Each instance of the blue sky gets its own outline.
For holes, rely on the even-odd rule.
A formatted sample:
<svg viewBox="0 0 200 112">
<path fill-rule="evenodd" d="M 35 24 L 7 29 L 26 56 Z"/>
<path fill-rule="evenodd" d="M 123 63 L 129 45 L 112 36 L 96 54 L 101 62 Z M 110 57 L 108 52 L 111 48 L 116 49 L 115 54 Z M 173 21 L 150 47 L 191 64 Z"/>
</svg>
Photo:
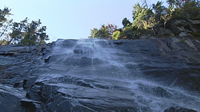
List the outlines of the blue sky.
<svg viewBox="0 0 200 112">
<path fill-rule="evenodd" d="M 143 1 L 127 0 L 0 0 L 0 9 L 4 8 L 6 6 L 12 9 L 11 13 L 15 15 L 9 17 L 18 22 L 28 17 L 30 21 L 35 20 L 41 19 L 42 25 L 47 27 L 47 33 L 50 37 L 50 41 L 54 41 L 60 38 L 64 39 L 68 39 L 77 38 L 75 39 L 87 38 L 90 34 L 90 30 L 94 28 L 99 28 L 103 24 L 111 23 L 117 25 L 118 27 L 122 27 L 122 19 L 126 17 L 132 22 L 132 13 L 133 7 L 137 2 L 141 3 Z M 147 0 L 149 7 L 153 3 L 157 3 L 157 0 Z"/>
</svg>

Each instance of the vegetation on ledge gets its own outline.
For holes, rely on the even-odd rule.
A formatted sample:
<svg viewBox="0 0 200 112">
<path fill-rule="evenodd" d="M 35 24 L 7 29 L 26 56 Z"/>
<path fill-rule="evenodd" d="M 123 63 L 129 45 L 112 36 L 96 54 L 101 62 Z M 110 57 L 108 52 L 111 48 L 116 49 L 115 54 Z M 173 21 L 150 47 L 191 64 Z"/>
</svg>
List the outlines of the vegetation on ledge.
<svg viewBox="0 0 200 112">
<path fill-rule="evenodd" d="M 190 34 L 188 36 L 199 37 L 199 34 L 200 30 L 195 30 L 191 21 L 192 20 L 200 20 L 200 4 L 198 0 L 167 0 L 168 6 L 169 7 L 164 6 L 162 1 L 158 1 L 150 7 L 148 7 L 146 0 L 144 0 L 143 4 L 142 5 L 138 3 L 137 4 L 133 6 L 132 16 L 133 20 L 132 24 L 127 18 L 122 19 L 123 28 L 119 28 L 115 25 L 110 24 L 106 25 L 102 25 L 101 28 L 93 28 L 91 31 L 91 35 L 87 38 L 96 38 L 111 39 L 111 38 L 116 40 L 121 39 L 133 39 L 138 38 L 144 35 L 149 35 L 161 37 L 164 36 L 186 36 L 187 34 L 181 30 L 182 31 L 178 31 L 185 28 Z M 179 25 L 183 25 L 180 29 L 179 27 L 177 30 L 177 26 L 181 26 Z M 185 21 L 186 21 L 186 25 L 184 27 L 183 23 Z M 199 25 L 194 24 L 197 26 L 200 25 L 200 23 L 196 23 Z M 176 20 L 182 20 L 177 22 Z M 177 23 L 176 22 L 178 23 L 174 25 L 173 23 Z M 108 27 L 111 26 L 113 27 Z"/>
</svg>

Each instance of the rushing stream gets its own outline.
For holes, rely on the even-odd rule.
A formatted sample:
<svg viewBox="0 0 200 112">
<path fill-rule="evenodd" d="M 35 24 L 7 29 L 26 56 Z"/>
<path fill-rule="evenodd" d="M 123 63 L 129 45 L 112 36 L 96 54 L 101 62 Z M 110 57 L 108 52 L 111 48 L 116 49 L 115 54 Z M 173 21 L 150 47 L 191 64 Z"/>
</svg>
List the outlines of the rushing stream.
<svg viewBox="0 0 200 112">
<path fill-rule="evenodd" d="M 183 83 L 179 84 L 179 76 L 175 76 L 180 74 L 173 74 L 175 70 L 184 69 L 188 68 L 187 64 L 170 59 L 168 60 L 160 57 L 159 51 L 154 44 L 149 44 L 149 41 L 122 41 L 94 40 L 87 39 L 83 40 L 57 40 L 52 48 L 51 52 L 45 54 L 43 58 L 45 61 L 36 70 L 32 69 L 30 78 L 23 83 L 24 90 L 21 88 L 15 88 L 21 84 L 15 83 L 14 89 L 7 86 L 0 85 L 0 91 L 3 92 L 14 93 L 13 96 L 17 93 L 19 98 L 30 100 L 21 101 L 21 103 L 34 101 L 35 107 L 45 111 L 43 112 L 50 111 L 64 112 L 71 111 L 107 111 L 136 112 L 180 112 L 187 112 L 200 111 L 200 100 L 199 93 L 191 91 L 185 87 L 190 87 Z M 27 89 L 26 84 L 31 83 L 32 78 L 34 83 L 29 89 Z M 172 110 L 176 108 L 179 111 Z"/>
</svg>

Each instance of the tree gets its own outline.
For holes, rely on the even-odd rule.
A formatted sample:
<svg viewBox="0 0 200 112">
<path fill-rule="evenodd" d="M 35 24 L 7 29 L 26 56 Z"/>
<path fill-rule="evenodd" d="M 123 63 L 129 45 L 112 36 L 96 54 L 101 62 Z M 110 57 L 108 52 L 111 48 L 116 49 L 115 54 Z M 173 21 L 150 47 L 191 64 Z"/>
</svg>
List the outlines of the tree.
<svg viewBox="0 0 200 112">
<path fill-rule="evenodd" d="M 123 31 L 122 35 L 123 33 L 122 37 L 129 39 L 133 39 L 133 27 L 131 26 L 126 25 L 128 26 L 124 27 L 122 31 Z"/>
<path fill-rule="evenodd" d="M 19 23 L 15 22 L 13 23 L 12 30 L 11 35 L 10 33 L 11 39 L 9 43 L 11 43 L 13 41 L 19 41 L 19 44 L 26 45 L 33 45 L 37 43 L 42 44 L 43 44 L 46 42 L 44 41 L 49 39 L 47 34 L 46 33 L 46 26 L 44 26 L 40 27 L 41 23 L 42 24 L 40 20 L 36 21 L 32 21 L 31 23 L 28 23 L 28 18 L 25 18 L 24 20 Z"/>
<path fill-rule="evenodd" d="M 138 16 L 141 11 L 142 11 L 143 7 L 138 3 L 133 7 L 132 16 L 133 14 L 133 20 L 135 20 Z"/>
<path fill-rule="evenodd" d="M 98 30 L 97 34 L 96 34 L 98 38 L 107 39 L 110 37 L 110 34 L 108 30 L 106 25 L 102 25 L 100 29 Z"/>
<path fill-rule="evenodd" d="M 36 33 L 38 37 L 38 40 L 40 44 L 45 44 L 45 40 L 49 40 L 48 35 L 46 33 L 47 27 L 46 26 L 42 26 L 41 29 L 40 27 Z"/>
<path fill-rule="evenodd" d="M 133 36 L 134 36 L 138 35 L 136 36 L 142 35 L 150 32 L 147 31 L 150 31 L 152 28 L 153 27 L 151 21 L 150 21 L 153 16 L 153 13 L 151 9 L 144 6 L 142 6 L 138 3 L 134 6 L 133 11 L 133 16 L 134 22 L 133 20 L 132 26 L 134 30 L 133 32 Z"/>
<path fill-rule="evenodd" d="M 91 35 L 90 33 L 91 36 L 87 37 L 90 38 L 94 39 L 95 38 L 98 31 L 98 29 L 97 28 L 93 28 L 91 31 Z"/>
<path fill-rule="evenodd" d="M 26 27 L 28 19 L 29 18 L 25 18 L 24 20 L 19 23 L 18 22 L 14 22 L 12 26 L 12 30 L 11 28 L 12 32 L 10 34 L 11 40 L 10 38 L 9 44 L 14 41 L 20 41 L 23 37 L 23 33 L 24 35 Z"/>
<path fill-rule="evenodd" d="M 13 15 L 9 12 L 12 10 L 7 7 L 5 7 L 2 11 L 0 8 L 0 38 L 4 36 L 5 37 L 7 38 L 8 32 L 9 29 L 12 24 L 11 24 L 13 20 L 10 20 L 8 19 L 10 15 Z"/>
<path fill-rule="evenodd" d="M 162 4 L 164 3 L 160 1 L 157 1 L 157 3 L 152 5 L 153 7 L 154 12 L 155 16 L 155 20 L 157 21 L 161 21 L 162 18 L 161 17 L 164 13 L 165 8 Z"/>
<path fill-rule="evenodd" d="M 156 4 L 152 4 L 152 8 L 154 12 L 154 18 L 153 22 L 154 24 L 155 22 L 154 27 L 159 27 L 160 29 L 161 26 L 164 27 L 165 30 L 165 26 L 168 20 L 170 20 L 172 17 L 172 11 L 169 6 L 169 8 L 165 8 L 167 7 L 163 6 L 163 2 L 161 1 L 157 1 L 157 3 Z"/>
<path fill-rule="evenodd" d="M 91 32 L 90 36 L 87 38 L 97 38 L 106 39 L 110 39 L 112 36 L 113 32 L 117 30 L 117 26 L 112 24 L 107 23 L 109 24 L 107 25 L 102 25 L 99 29 L 95 28 L 92 29 Z"/>
<path fill-rule="evenodd" d="M 183 10 L 186 14 L 187 12 L 188 17 L 192 19 L 199 19 L 200 17 L 200 5 L 198 1 L 198 0 L 197 1 L 193 0 L 189 0 L 185 1 L 185 4 L 183 6 Z"/>
<path fill-rule="evenodd" d="M 190 19 L 199 19 L 200 17 L 200 5 L 198 0 L 167 0 L 167 2 L 169 5 L 169 7 L 172 11 L 172 18 Z"/>
<path fill-rule="evenodd" d="M 122 23 L 123 27 L 130 26 L 132 25 L 130 21 L 126 18 L 125 17 L 122 21 Z"/>
</svg>

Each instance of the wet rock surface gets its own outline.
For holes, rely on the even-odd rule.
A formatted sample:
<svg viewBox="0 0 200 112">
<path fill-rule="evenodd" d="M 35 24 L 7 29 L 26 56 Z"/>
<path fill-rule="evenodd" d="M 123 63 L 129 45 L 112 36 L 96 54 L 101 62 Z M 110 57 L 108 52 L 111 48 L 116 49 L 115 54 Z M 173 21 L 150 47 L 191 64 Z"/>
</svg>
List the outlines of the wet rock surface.
<svg viewBox="0 0 200 112">
<path fill-rule="evenodd" d="M 151 112 L 196 112 L 200 111 L 199 105 L 200 103 L 200 63 L 200 51 L 199 42 L 193 39 L 175 38 L 166 38 L 156 39 L 152 38 L 147 40 L 120 40 L 116 41 L 98 40 L 57 40 L 57 41 L 47 45 L 39 45 L 30 47 L 13 45 L 0 47 L 0 107 L 2 112 L 24 112 L 28 111 L 33 112 L 49 112 L 53 111 L 62 112 L 69 112 L 73 111 L 86 112 L 102 111 L 133 112 L 142 112 L 146 111 Z"/>
</svg>

